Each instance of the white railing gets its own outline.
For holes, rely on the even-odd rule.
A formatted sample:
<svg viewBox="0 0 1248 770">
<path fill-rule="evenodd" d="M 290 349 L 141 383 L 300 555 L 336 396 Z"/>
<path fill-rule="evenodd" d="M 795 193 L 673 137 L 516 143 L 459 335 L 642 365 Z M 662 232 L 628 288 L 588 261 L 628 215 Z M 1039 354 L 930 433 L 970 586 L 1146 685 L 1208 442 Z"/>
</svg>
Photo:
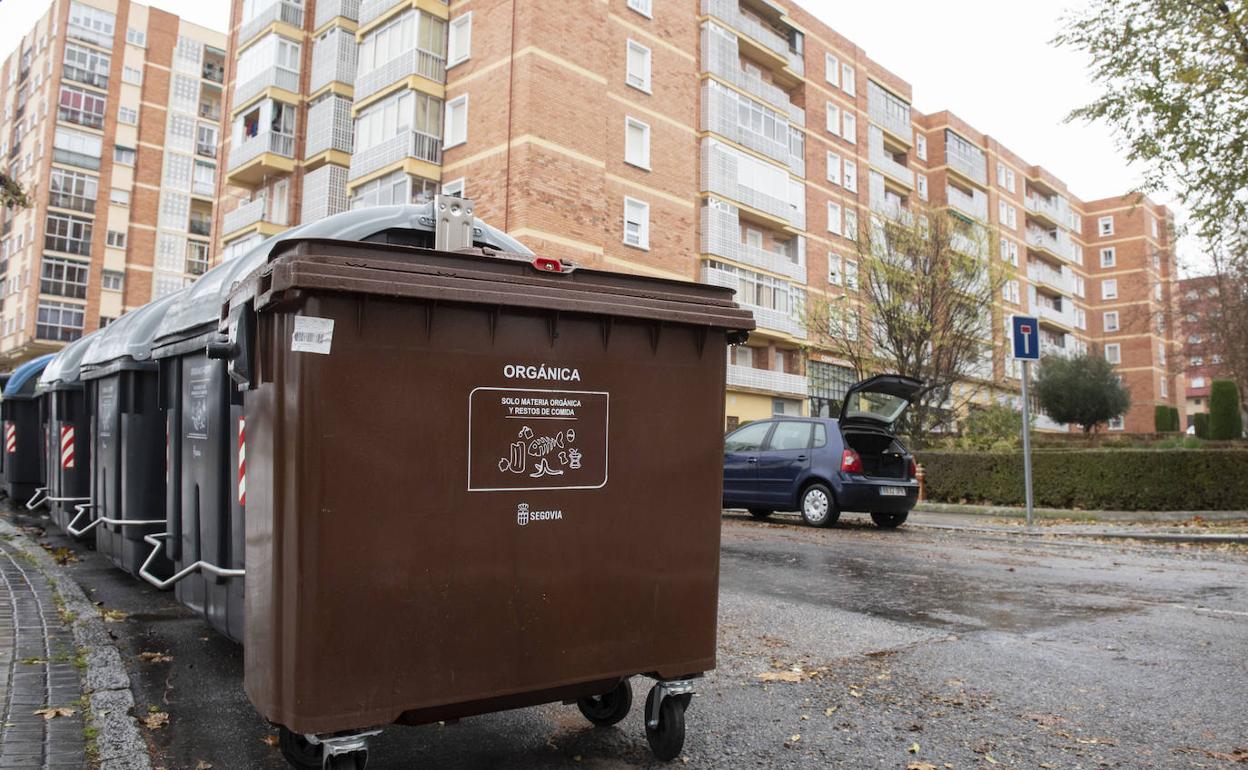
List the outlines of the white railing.
<svg viewBox="0 0 1248 770">
<path fill-rule="evenodd" d="M 342 28 L 336 28 L 324 37 L 315 41 L 313 48 L 311 69 L 309 81 L 309 91 L 314 92 L 326 85 L 335 81 L 347 84 L 354 84 L 356 77 L 358 48 L 354 35 Z"/>
<path fill-rule="evenodd" d="M 703 62 L 706 71 L 785 112 L 801 126 L 805 123 L 805 111 L 794 106 L 787 92 L 777 86 L 762 79 L 760 75 L 742 70 L 736 38 L 727 38 L 711 29 L 709 21 L 703 28 L 702 42 Z"/>
<path fill-rule="evenodd" d="M 727 367 L 726 384 L 731 387 L 747 388 L 781 394 L 803 396 L 808 395 L 808 380 L 805 376 L 778 371 L 758 369 L 748 366 L 729 364 Z"/>
<path fill-rule="evenodd" d="M 270 87 L 277 87 L 293 93 L 299 93 L 299 72 L 274 65 L 267 68 L 258 75 L 253 77 L 240 85 L 236 86 L 233 101 L 234 105 L 240 105 Z"/>
<path fill-rule="evenodd" d="M 705 139 L 702 145 L 702 191 L 710 192 L 762 212 L 784 220 L 799 229 L 805 229 L 804 200 L 801 208 L 791 205 L 789 201 L 774 196 L 740 182 L 735 157 L 713 145 L 713 140 Z"/>
<path fill-rule="evenodd" d="M 314 24 L 316 29 L 318 29 L 335 17 L 341 16 L 351 20 L 357 20 L 360 8 L 360 0 L 317 0 Z"/>
<path fill-rule="evenodd" d="M 229 159 L 229 167 L 231 171 L 267 152 L 274 153 L 289 158 L 294 158 L 294 136 L 265 131 L 254 136 L 246 138 L 236 146 L 231 148 Z"/>
<path fill-rule="evenodd" d="M 358 25 L 362 27 L 379 18 L 396 6 L 401 4 L 404 0 L 362 0 L 359 5 L 358 16 Z"/>
<path fill-rule="evenodd" d="M 872 81 L 868 81 L 868 111 L 870 119 L 886 130 L 902 139 L 908 143 L 912 142 L 912 132 L 910 112 L 910 106 L 894 97 Z"/>
<path fill-rule="evenodd" d="M 756 325 L 760 328 L 784 333 L 799 339 L 806 339 L 806 330 L 801 321 L 789 313 L 752 304 L 743 300 L 740 291 L 740 280 L 736 274 L 705 265 L 701 269 L 701 282 L 733 289 L 738 292 L 736 300 L 741 306 L 751 311 L 754 315 Z"/>
<path fill-rule="evenodd" d="M 985 157 L 981 155 L 977 158 L 969 158 L 959 153 L 946 150 L 946 157 L 948 165 L 969 178 L 982 184 L 986 184 L 987 177 Z"/>
<path fill-rule="evenodd" d="M 988 204 L 987 197 L 983 192 L 976 190 L 970 195 L 951 185 L 946 185 L 946 194 L 949 205 L 967 214 L 982 220 L 988 220 Z"/>
<path fill-rule="evenodd" d="M 739 95 L 713 81 L 705 81 L 702 90 L 702 130 L 714 132 L 787 165 L 792 163 L 787 128 L 783 140 L 773 139 L 741 126 L 739 116 Z M 784 115 L 780 113 L 779 117 L 783 119 Z M 805 175 L 800 171 L 799 176 Z"/>
<path fill-rule="evenodd" d="M 346 189 L 347 179 L 347 169 L 331 164 L 326 164 L 306 174 L 304 178 L 303 193 L 300 222 L 313 222 L 346 210 L 349 206 Z"/>
<path fill-rule="evenodd" d="M 1074 290 L 1073 274 L 1067 271 L 1058 271 L 1039 263 L 1033 262 L 1028 264 L 1028 275 L 1031 279 L 1045 284 L 1067 295 L 1073 294 Z"/>
<path fill-rule="evenodd" d="M 914 189 L 914 173 L 905 165 L 897 162 L 885 151 L 880 136 L 879 141 L 870 141 L 869 158 L 870 164 L 885 174 L 909 188 Z"/>
<path fill-rule="evenodd" d="M 1074 328 L 1075 324 L 1074 314 L 1071 309 L 1066 309 L 1060 310 L 1040 302 L 1034 302 L 1032 308 L 1040 318 L 1050 320 L 1070 328 Z"/>
<path fill-rule="evenodd" d="M 804 60 L 803 55 L 790 49 L 787 54 L 790 68 L 799 76 L 804 76 Z"/>
<path fill-rule="evenodd" d="M 299 28 L 303 27 L 304 11 L 301 2 L 294 2 L 290 0 L 278 0 L 267 7 L 263 8 L 250 20 L 243 23 L 240 27 L 238 35 L 238 44 L 242 45 L 249 41 L 266 28 L 273 22 L 280 21 Z"/>
<path fill-rule="evenodd" d="M 308 109 L 308 128 L 305 157 L 310 158 L 327 150 L 339 150 L 347 153 L 351 153 L 353 124 L 351 116 L 351 103 L 348 99 L 333 95 L 322 99 Z"/>
<path fill-rule="evenodd" d="M 1075 261 L 1073 245 L 1068 234 L 1059 230 L 1056 235 L 1042 229 L 1034 227 L 1027 227 L 1025 236 L 1027 243 L 1034 247 L 1047 250 L 1063 259 L 1070 261 Z"/>
<path fill-rule="evenodd" d="M 349 178 L 354 179 L 364 176 L 393 163 L 408 158 L 414 158 L 437 164 L 441 164 L 442 150 L 442 142 L 441 138 L 419 132 L 409 131 L 395 136 L 374 147 L 353 153 L 351 160 Z"/>
<path fill-rule="evenodd" d="M 1027 195 L 1025 199 L 1025 206 L 1027 210 L 1047 216 L 1051 221 L 1067 226 L 1069 210 L 1058 204 L 1057 199 L 1050 199 L 1036 195 Z"/>
<path fill-rule="evenodd" d="M 223 217 L 222 224 L 223 232 L 227 235 L 243 228 L 261 221 L 265 219 L 266 201 L 265 197 L 259 197 L 254 200 L 236 207 L 233 211 L 227 212 Z"/>
<path fill-rule="evenodd" d="M 418 75 L 439 83 L 445 83 L 445 58 L 420 49 L 411 49 L 380 66 L 364 72 L 358 73 L 355 85 L 355 99 L 359 101 L 411 75 Z"/>
<path fill-rule="evenodd" d="M 766 250 L 742 242 L 739 220 L 734 206 L 732 213 L 723 211 L 713 206 L 707 205 L 702 208 L 701 219 L 701 252 L 756 267 L 785 276 L 801 284 L 807 283 L 807 268 L 804 257 L 804 243 L 798 235 L 798 255 L 797 260 L 786 254 Z"/>
<path fill-rule="evenodd" d="M 702 14 L 717 17 L 734 30 L 742 33 L 783 57 L 789 60 L 790 49 L 788 41 L 777 32 L 755 19 L 741 12 L 737 0 L 702 0 Z"/>
</svg>

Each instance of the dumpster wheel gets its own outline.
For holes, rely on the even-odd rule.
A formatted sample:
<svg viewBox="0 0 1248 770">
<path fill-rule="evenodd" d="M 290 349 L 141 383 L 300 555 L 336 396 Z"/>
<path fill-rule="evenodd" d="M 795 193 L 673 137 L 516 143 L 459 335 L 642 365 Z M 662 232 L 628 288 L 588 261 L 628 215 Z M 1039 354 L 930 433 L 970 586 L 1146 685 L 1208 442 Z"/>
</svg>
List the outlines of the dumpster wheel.
<svg viewBox="0 0 1248 770">
<path fill-rule="evenodd" d="M 613 690 L 601 695 L 584 697 L 577 700 L 577 706 L 586 719 L 596 726 L 603 727 L 615 725 L 627 716 L 631 708 L 633 699 L 631 685 L 629 679 L 622 679 Z"/>
<path fill-rule="evenodd" d="M 655 757 L 662 761 L 669 761 L 680 755 L 685 739 L 685 711 L 692 698 L 691 692 L 676 694 L 668 692 L 673 689 L 668 683 L 660 682 L 651 689 L 647 697 L 645 713 L 646 717 L 645 726 L 647 740 Z"/>
<path fill-rule="evenodd" d="M 314 743 L 302 734 L 296 733 L 283 726 L 279 730 L 279 747 L 283 756 L 290 765 L 301 770 L 321 770 L 323 763 L 323 747 L 318 743 Z"/>
</svg>

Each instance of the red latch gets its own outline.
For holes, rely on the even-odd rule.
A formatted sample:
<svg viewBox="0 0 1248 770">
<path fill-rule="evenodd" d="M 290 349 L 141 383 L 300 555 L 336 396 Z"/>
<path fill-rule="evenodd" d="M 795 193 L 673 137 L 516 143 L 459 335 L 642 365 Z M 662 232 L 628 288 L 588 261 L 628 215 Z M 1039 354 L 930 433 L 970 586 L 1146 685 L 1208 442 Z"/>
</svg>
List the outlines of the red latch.
<svg viewBox="0 0 1248 770">
<path fill-rule="evenodd" d="M 539 271 L 553 273 L 560 273 L 571 272 L 572 266 L 566 265 L 559 260 L 553 258 L 543 257 L 535 257 L 532 262 L 533 267 Z"/>
</svg>

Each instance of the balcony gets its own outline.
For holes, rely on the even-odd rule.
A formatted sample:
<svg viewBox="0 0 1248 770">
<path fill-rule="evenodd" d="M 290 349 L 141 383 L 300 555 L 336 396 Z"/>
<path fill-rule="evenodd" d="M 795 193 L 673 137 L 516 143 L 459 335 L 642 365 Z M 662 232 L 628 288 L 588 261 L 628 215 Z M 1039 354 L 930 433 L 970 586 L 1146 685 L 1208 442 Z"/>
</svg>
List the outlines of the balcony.
<svg viewBox="0 0 1248 770">
<path fill-rule="evenodd" d="M 344 17 L 352 21 L 357 21 L 359 17 L 360 5 L 360 0 L 317 0 L 314 22 L 314 29 L 320 29 L 335 17 Z"/>
<path fill-rule="evenodd" d="M 355 100 L 359 102 L 393 84 L 404 80 L 410 76 L 419 76 L 440 84 L 445 82 L 445 57 L 418 49 L 411 49 L 377 68 L 358 74 L 355 84 Z"/>
<path fill-rule="evenodd" d="M 358 18 L 358 23 L 360 27 L 364 27 L 373 21 L 381 17 L 388 11 L 400 4 L 401 0 L 363 0 L 359 3 Z"/>
<path fill-rule="evenodd" d="M 268 211 L 267 198 L 262 195 L 251 201 L 240 205 L 232 211 L 225 213 L 222 222 L 222 231 L 226 238 L 239 231 L 257 224 L 267 224 L 272 227 L 261 228 L 264 233 L 268 234 L 279 230 L 287 224 L 283 221 L 285 217 L 274 216 Z"/>
<path fill-rule="evenodd" d="M 1058 197 L 1048 198 L 1032 194 L 1025 197 L 1025 209 L 1053 226 L 1066 226 L 1069 222 L 1069 209 L 1064 200 Z"/>
<path fill-rule="evenodd" d="M 299 72 L 274 65 L 265 69 L 259 74 L 236 86 L 233 104 L 236 110 L 254 97 L 263 93 L 269 88 L 278 88 L 294 94 L 299 94 Z"/>
<path fill-rule="evenodd" d="M 243 23 L 240 27 L 238 35 L 237 45 L 242 46 L 258 35 L 275 22 L 281 22 L 300 29 L 303 27 L 304 13 L 302 2 L 295 2 L 291 0 L 278 0 L 259 10 L 253 18 Z"/>
<path fill-rule="evenodd" d="M 442 138 L 414 131 L 408 131 L 391 138 L 374 147 L 354 153 L 351 158 L 349 179 L 357 179 L 397 162 L 410 158 L 425 161 L 436 165 L 441 163 L 442 151 Z"/>
<path fill-rule="evenodd" d="M 1030 247 L 1048 253 L 1053 256 L 1068 261 L 1074 261 L 1073 245 L 1068 234 L 1060 230 L 1050 231 L 1035 227 L 1027 227 L 1025 234 L 1026 241 Z"/>
<path fill-rule="evenodd" d="M 205 61 L 202 68 L 202 78 L 219 84 L 223 84 L 225 71 L 223 65 L 215 62 Z"/>
<path fill-rule="evenodd" d="M 701 252 L 758 268 L 784 276 L 800 284 L 807 283 L 807 267 L 805 261 L 805 240 L 798 235 L 795 243 L 797 256 L 793 257 L 788 254 L 763 249 L 742 242 L 741 228 L 736 207 L 720 202 L 712 202 L 701 209 Z"/>
<path fill-rule="evenodd" d="M 211 218 L 202 216 L 192 216 L 188 221 L 188 232 L 192 235 L 207 237 L 211 235 Z"/>
<path fill-rule="evenodd" d="M 305 157 L 311 159 L 320 154 L 332 150 L 339 151 L 347 154 L 351 153 L 353 123 L 351 115 L 351 100 L 335 95 L 331 95 L 320 100 L 309 108 L 307 141 L 305 149 Z"/>
<path fill-rule="evenodd" d="M 987 195 L 981 191 L 975 189 L 970 195 L 960 189 L 951 185 L 946 186 L 946 196 L 948 204 L 952 207 L 963 213 L 986 222 L 988 218 L 988 202 Z"/>
<path fill-rule="evenodd" d="M 96 203 L 95 199 L 63 192 L 53 191 L 49 195 L 49 207 L 68 209 L 85 213 L 94 213 Z"/>
<path fill-rule="evenodd" d="M 808 380 L 806 376 L 777 371 L 758 369 L 746 366 L 727 364 L 726 382 L 728 386 L 804 398 L 808 395 Z"/>
<path fill-rule="evenodd" d="M 1071 339 L 1070 335 L 1063 334 L 1060 338 L 1060 342 L 1053 340 L 1042 334 L 1040 341 L 1040 351 L 1042 356 L 1058 356 L 1064 358 L 1069 358 L 1074 356 L 1076 351 L 1074 345 L 1066 342 Z"/>
<path fill-rule="evenodd" d="M 96 129 L 102 129 L 104 122 L 104 115 L 80 109 L 61 106 L 58 109 L 58 119 L 61 120 Z"/>
<path fill-rule="evenodd" d="M 198 114 L 200 118 L 216 121 L 220 120 L 221 116 L 221 105 L 220 101 L 201 101 L 199 107 Z"/>
<path fill-rule="evenodd" d="M 316 221 L 348 209 L 349 205 L 346 189 L 348 174 L 347 169 L 333 164 L 326 164 L 306 174 L 304 178 L 301 217 L 300 221 L 305 223 Z"/>
<path fill-rule="evenodd" d="M 805 229 L 804 199 L 799 207 L 793 205 L 787 200 L 742 182 L 742 178 L 753 178 L 753 174 L 740 174 L 740 163 L 752 161 L 760 166 L 762 162 L 752 158 L 742 158 L 738 152 L 713 140 L 707 139 L 702 141 L 701 190 L 724 197 L 786 223 L 799 230 Z"/>
<path fill-rule="evenodd" d="M 766 81 L 757 74 L 745 71 L 741 66 L 736 38 L 717 32 L 710 23 L 705 23 L 702 32 L 702 47 L 703 61 L 706 71 L 739 88 L 788 115 L 791 121 L 799 125 L 805 125 L 805 111 L 793 105 L 788 93 L 781 88 Z"/>
<path fill-rule="evenodd" d="M 983 150 L 960 135 L 948 129 L 945 132 L 945 152 L 946 162 L 950 170 L 961 175 L 970 181 L 982 187 L 987 185 L 987 170 L 986 157 Z"/>
<path fill-rule="evenodd" d="M 743 34 L 757 45 L 757 47 L 770 53 L 786 66 L 792 66 L 793 60 L 790 56 L 789 41 L 779 33 L 752 16 L 747 15 L 741 11 L 737 0 L 702 0 L 702 14 L 715 17 L 732 29 Z"/>
<path fill-rule="evenodd" d="M 1032 301 L 1031 308 L 1041 322 L 1050 322 L 1066 329 L 1075 329 L 1075 320 L 1072 306 L 1062 310 L 1039 301 Z"/>
<path fill-rule="evenodd" d="M 209 248 L 208 244 L 192 241 L 188 241 L 187 246 L 185 272 L 194 275 L 201 275 L 208 270 L 209 263 Z"/>
<path fill-rule="evenodd" d="M 192 181 L 191 194 L 195 196 L 204 197 L 215 197 L 215 180 L 196 179 Z"/>
<path fill-rule="evenodd" d="M 1056 270 L 1041 262 L 1029 262 L 1027 271 L 1029 278 L 1033 281 L 1044 285 L 1064 295 L 1074 295 L 1074 276 L 1068 269 Z"/>
<path fill-rule="evenodd" d="M 729 288 L 738 292 L 737 301 L 741 306 L 748 309 L 753 313 L 757 327 L 761 330 L 768 330 L 785 334 L 797 339 L 806 339 L 806 330 L 802 322 L 792 314 L 744 302 L 740 292 L 740 280 L 736 274 L 705 265 L 701 268 L 701 279 L 703 283 Z"/>
<path fill-rule="evenodd" d="M 910 106 L 872 81 L 868 81 L 868 113 L 871 120 L 909 147 L 913 141 L 913 133 L 911 121 Z"/>
<path fill-rule="evenodd" d="M 704 81 L 702 91 L 702 130 L 711 131 L 788 166 L 799 176 L 804 176 L 804 159 L 792 155 L 786 126 L 783 138 L 772 138 L 742 126 L 739 117 L 743 102 L 737 93 L 726 88 L 714 81 Z M 776 115 L 777 122 L 787 126 L 784 122 L 788 117 L 781 113 Z M 775 110 L 764 109 L 775 114 Z"/>
<path fill-rule="evenodd" d="M 350 86 L 356 81 L 358 47 L 354 35 L 342 28 L 335 28 L 315 41 L 312 51 L 312 60 L 309 84 L 309 89 L 313 94 L 334 81 Z"/>
<path fill-rule="evenodd" d="M 265 176 L 282 173 L 287 173 L 293 170 L 295 136 L 265 131 L 251 137 L 246 137 L 236 146 L 231 148 L 229 156 L 229 176 L 232 183 L 247 185 L 257 185 Z"/>
<path fill-rule="evenodd" d="M 63 77 L 73 81 L 86 84 L 97 88 L 104 89 L 108 88 L 109 73 L 106 70 L 102 72 L 95 72 L 73 65 L 65 64 L 63 71 Z"/>
<path fill-rule="evenodd" d="M 868 126 L 869 161 L 872 166 L 893 180 L 909 190 L 914 188 L 914 173 L 905 165 L 898 162 L 884 148 L 882 130 L 875 126 Z"/>
</svg>

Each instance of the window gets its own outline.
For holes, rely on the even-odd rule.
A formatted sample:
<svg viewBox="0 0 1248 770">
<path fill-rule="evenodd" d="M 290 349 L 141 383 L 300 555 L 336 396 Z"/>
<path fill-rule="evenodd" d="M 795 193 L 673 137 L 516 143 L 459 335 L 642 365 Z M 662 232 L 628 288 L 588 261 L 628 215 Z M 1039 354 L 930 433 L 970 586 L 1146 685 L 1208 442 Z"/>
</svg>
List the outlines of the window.
<svg viewBox="0 0 1248 770">
<path fill-rule="evenodd" d="M 770 422 L 754 422 L 729 435 L 725 440 L 724 452 L 754 452 L 759 451 L 772 426 Z"/>
<path fill-rule="evenodd" d="M 62 86 L 59 95 L 58 118 L 97 129 L 103 127 L 106 103 L 104 98 L 92 92 L 69 86 Z"/>
<path fill-rule="evenodd" d="M 857 192 L 858 189 L 857 184 L 856 163 L 849 160 L 845 160 L 843 166 L 843 184 L 846 189 L 852 192 Z"/>
<path fill-rule="evenodd" d="M 844 63 L 842 66 L 842 80 L 841 87 L 846 93 L 852 96 L 856 94 L 855 87 L 855 71 L 851 63 Z"/>
<path fill-rule="evenodd" d="M 827 231 L 838 235 L 842 234 L 842 210 L 840 204 L 833 202 L 828 202 L 827 207 Z"/>
<path fill-rule="evenodd" d="M 136 159 L 136 150 L 133 148 L 129 148 L 118 145 L 115 145 L 114 159 L 115 163 L 122 165 L 131 166 L 135 165 Z"/>
<path fill-rule="evenodd" d="M 121 291 L 124 286 L 124 274 L 122 271 L 108 270 L 102 270 L 101 287 L 106 290 Z"/>
<path fill-rule="evenodd" d="M 642 249 L 648 249 L 649 205 L 642 201 L 628 197 L 624 201 L 624 244 Z"/>
<path fill-rule="evenodd" d="M 843 281 L 841 257 L 834 253 L 828 252 L 828 282 L 832 285 L 841 286 Z"/>
<path fill-rule="evenodd" d="M 626 80 L 628 85 L 648 93 L 651 91 L 651 53 L 650 49 L 630 39 L 627 43 Z"/>
<path fill-rule="evenodd" d="M 94 169 L 99 169 L 103 141 L 101 136 L 87 133 L 63 127 L 57 127 L 54 137 L 53 159 L 59 162 Z"/>
<path fill-rule="evenodd" d="M 1207 382 L 1205 377 L 1201 376 L 1195 376 L 1190 381 L 1190 387 L 1196 389 L 1202 388 L 1206 387 Z"/>
<path fill-rule="evenodd" d="M 632 117 L 626 117 L 625 136 L 625 162 L 643 169 L 650 170 L 650 126 Z"/>
<path fill-rule="evenodd" d="M 146 32 L 132 27 L 127 28 L 126 41 L 127 43 L 141 47 L 145 47 L 146 43 Z"/>
<path fill-rule="evenodd" d="M 927 161 L 927 142 L 925 137 L 916 133 L 915 140 L 916 157 L 920 160 Z"/>
<path fill-rule="evenodd" d="M 37 308 L 37 319 L 36 336 L 41 339 L 64 342 L 74 341 L 81 337 L 85 318 L 84 308 L 79 305 L 41 299 Z"/>
<path fill-rule="evenodd" d="M 1018 305 L 1020 298 L 1020 285 L 1018 279 L 1013 279 L 1005 282 L 1002 286 L 1002 295 L 1005 300 Z"/>
<path fill-rule="evenodd" d="M 93 224 L 92 220 L 59 213 L 48 212 L 45 230 L 45 248 L 56 251 L 89 256 Z"/>
<path fill-rule="evenodd" d="M 1018 266 L 1019 251 L 1019 247 L 1017 243 L 1004 237 L 1000 239 L 1000 252 L 1002 260 L 1008 262 L 1016 267 Z"/>
<path fill-rule="evenodd" d="M 108 246 L 116 248 L 126 248 L 127 233 L 123 231 L 108 230 L 106 234 L 106 241 Z"/>
<path fill-rule="evenodd" d="M 1106 279 L 1101 282 L 1102 294 L 1102 299 L 1116 299 L 1118 295 L 1117 279 Z"/>
<path fill-rule="evenodd" d="M 1168 381 L 1164 378 L 1160 380 L 1160 396 L 1164 398 L 1168 396 Z"/>
<path fill-rule="evenodd" d="M 1120 330 L 1119 321 L 1119 315 L 1118 311 L 1108 311 L 1103 314 L 1103 330 L 1106 332 L 1116 332 Z"/>
<path fill-rule="evenodd" d="M 845 237 L 853 241 L 857 241 L 858 237 L 858 215 L 856 211 L 851 209 L 844 210 L 845 233 Z"/>
<path fill-rule="evenodd" d="M 849 143 L 856 143 L 856 116 L 847 112 L 843 114 L 843 127 L 842 138 Z"/>
<path fill-rule="evenodd" d="M 1153 218 L 1151 221 L 1151 232 L 1153 238 L 1159 238 L 1159 224 L 1157 219 Z"/>
<path fill-rule="evenodd" d="M 454 180 L 443 182 L 442 187 L 442 194 L 445 195 L 459 197 L 465 197 L 466 187 L 465 182 L 465 178 L 461 177 Z"/>
<path fill-rule="evenodd" d="M 84 299 L 86 295 L 89 271 L 88 263 L 66 258 L 46 256 L 42 259 L 40 293 L 51 294 L 72 298 Z"/>
<path fill-rule="evenodd" d="M 826 102 L 826 130 L 831 134 L 839 136 L 841 131 L 840 122 L 840 110 L 834 103 Z"/>
<path fill-rule="evenodd" d="M 122 78 L 123 82 L 135 85 L 142 85 L 142 73 L 141 69 L 126 66 L 123 67 Z"/>
<path fill-rule="evenodd" d="M 1116 266 L 1116 252 L 1114 247 L 1108 247 L 1100 249 L 1100 266 L 1103 268 L 1108 268 Z"/>
<path fill-rule="evenodd" d="M 451 67 L 470 58 L 472 11 L 469 12 L 452 20 L 449 25 L 448 40 L 448 49 L 447 68 Z"/>
<path fill-rule="evenodd" d="M 774 451 L 797 450 L 805 450 L 811 443 L 812 423 L 803 421 L 782 421 L 777 423 L 768 441 L 768 450 Z"/>
<path fill-rule="evenodd" d="M 130 192 L 127 190 L 116 188 L 112 188 L 110 191 L 110 203 L 121 206 L 130 206 Z"/>
<path fill-rule="evenodd" d="M 102 47 L 111 48 L 115 29 L 115 14 L 80 3 L 74 1 L 70 6 L 67 32 L 71 36 Z"/>
<path fill-rule="evenodd" d="M 825 56 L 825 79 L 827 83 L 835 86 L 839 85 L 839 75 L 840 69 L 839 60 L 833 55 L 828 52 Z"/>
<path fill-rule="evenodd" d="M 926 201 L 929 199 L 928 184 L 927 176 L 922 174 L 915 174 L 916 184 L 916 188 L 921 200 Z"/>
<path fill-rule="evenodd" d="M 1017 229 L 1017 211 L 1015 207 L 1003 201 L 999 201 L 999 220 L 1001 224 L 1011 229 Z"/>
<path fill-rule="evenodd" d="M 138 114 L 136 109 L 123 106 L 122 105 L 118 110 L 118 122 L 129 125 L 137 125 Z"/>
<path fill-rule="evenodd" d="M 94 212 L 98 193 L 98 180 L 95 176 L 54 167 L 49 178 L 49 205 L 60 208 L 66 208 L 89 213 Z"/>
<path fill-rule="evenodd" d="M 997 178 L 998 186 L 1008 190 L 1012 193 L 1015 189 L 1015 174 L 1013 170 L 1003 163 L 998 162 L 997 167 Z"/>
<path fill-rule="evenodd" d="M 468 113 L 469 107 L 469 95 L 465 94 L 452 100 L 446 104 L 446 121 L 444 137 L 444 149 L 466 142 L 467 138 Z"/>
<path fill-rule="evenodd" d="M 1119 431 L 1124 430 L 1124 420 L 1122 416 L 1111 418 L 1108 422 L 1108 429 Z"/>
<path fill-rule="evenodd" d="M 630 9 L 648 18 L 652 18 L 652 0 L 628 0 L 627 4 Z"/>
<path fill-rule="evenodd" d="M 1105 344 L 1104 353 L 1105 360 L 1112 364 L 1121 364 L 1121 345 L 1118 343 Z"/>
<path fill-rule="evenodd" d="M 826 157 L 826 177 L 828 181 L 840 185 L 842 180 L 841 171 L 841 161 L 839 155 L 831 152 L 827 152 Z"/>
<path fill-rule="evenodd" d="M 107 88 L 111 61 L 111 55 L 94 49 L 72 43 L 66 43 L 65 48 L 63 74 L 65 78 L 102 88 Z"/>
<path fill-rule="evenodd" d="M 1114 235 L 1114 219 L 1112 215 L 1099 218 L 1098 221 L 1098 232 L 1101 237 L 1110 236 Z"/>
<path fill-rule="evenodd" d="M 854 260 L 846 259 L 844 266 L 844 275 L 845 287 L 850 290 L 857 291 L 859 287 L 858 274 L 858 262 Z"/>
</svg>

